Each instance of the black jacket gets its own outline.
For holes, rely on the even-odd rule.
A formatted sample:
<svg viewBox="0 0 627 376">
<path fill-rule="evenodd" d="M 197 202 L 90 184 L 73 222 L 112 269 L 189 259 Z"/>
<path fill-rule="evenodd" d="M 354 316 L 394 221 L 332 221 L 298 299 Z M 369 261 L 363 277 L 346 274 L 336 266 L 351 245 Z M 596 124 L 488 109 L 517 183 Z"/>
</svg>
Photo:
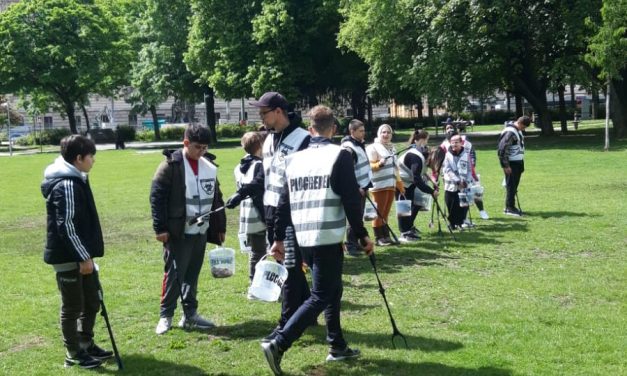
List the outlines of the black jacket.
<svg viewBox="0 0 627 376">
<path fill-rule="evenodd" d="M 42 194 L 46 200 L 47 218 L 47 238 L 44 253 L 44 261 L 49 264 L 59 264 L 82 261 L 96 257 L 102 257 L 104 253 L 104 243 L 98 215 L 93 196 L 87 177 L 81 173 L 72 165 L 64 161 L 62 157 L 58 157 L 45 171 L 41 189 Z"/>
</svg>

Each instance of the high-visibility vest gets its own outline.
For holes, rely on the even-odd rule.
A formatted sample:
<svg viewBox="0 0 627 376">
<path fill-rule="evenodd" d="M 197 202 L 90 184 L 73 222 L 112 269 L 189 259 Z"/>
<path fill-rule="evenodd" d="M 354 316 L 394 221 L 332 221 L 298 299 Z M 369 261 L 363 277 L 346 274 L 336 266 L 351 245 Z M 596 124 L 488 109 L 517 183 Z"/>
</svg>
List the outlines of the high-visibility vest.
<svg viewBox="0 0 627 376">
<path fill-rule="evenodd" d="M 395 171 L 396 165 L 396 156 L 393 151 L 388 150 L 381 144 L 376 142 L 366 147 L 369 154 L 374 151 L 378 154 L 380 159 L 388 157 L 385 161 L 385 164 L 380 168 L 372 171 L 373 176 L 372 177 L 373 190 L 395 187 L 396 183 Z"/>
<path fill-rule="evenodd" d="M 470 156 L 465 149 L 462 149 L 461 153 L 455 157 L 449 150 L 446 155 L 443 164 L 443 177 L 445 185 L 445 190 L 453 192 L 457 191 L 457 181 L 452 179 L 452 175 L 456 176 L 460 180 L 469 183 L 472 181 Z"/>
<path fill-rule="evenodd" d="M 516 137 L 516 141 L 510 145 L 507 151 L 508 160 L 513 161 L 520 161 L 524 159 L 524 137 L 520 131 L 514 127 L 508 125 L 501 133 L 501 137 L 507 132 L 513 133 Z"/>
<path fill-rule="evenodd" d="M 249 196 L 249 198 L 242 200 L 240 204 L 239 229 L 238 233 L 243 234 L 255 234 L 266 230 L 266 226 L 261 218 L 262 214 L 253 204 L 253 200 Z M 244 175 L 240 170 L 240 165 L 237 165 L 234 170 L 235 179 L 238 189 L 247 184 L 251 183 L 254 177 L 254 172 L 258 164 L 263 163 L 259 160 L 253 160 L 250 165 L 246 173 Z"/>
<path fill-rule="evenodd" d="M 216 185 L 217 168 L 204 158 L 198 159 L 198 174 L 195 175 L 186 157 L 183 157 L 184 164 L 186 191 L 185 190 L 186 208 L 185 234 L 199 234 L 207 231 L 210 221 L 206 221 L 200 226 L 194 223 L 190 225 L 190 222 L 200 214 L 207 213 L 211 210 L 215 193 Z"/>
<path fill-rule="evenodd" d="M 416 147 L 412 147 L 400 156 L 397 164 L 399 169 L 399 175 L 403 183 L 404 187 L 408 187 L 413 184 L 414 178 L 411 168 L 406 166 L 405 161 L 408 154 L 413 154 L 418 156 L 421 160 L 422 164 L 421 177 L 425 179 L 427 171 L 427 165 L 423 154 Z"/>
<path fill-rule="evenodd" d="M 332 190 L 330 181 L 332 169 L 342 149 L 341 147 L 331 144 L 318 144 L 293 155 L 288 158 L 286 173 L 291 210 L 291 216 L 298 244 L 303 247 L 309 247 L 342 243 L 346 228 L 346 217 L 340 196 Z"/>
<path fill-rule="evenodd" d="M 262 148 L 265 177 L 264 181 L 265 189 L 263 199 L 263 205 L 275 207 L 278 205 L 279 197 L 284 185 L 285 159 L 288 155 L 297 151 L 309 133 L 301 128 L 295 128 L 286 138 L 280 139 L 276 150 L 274 147 L 274 138 L 277 135 L 271 132 L 265 140 Z"/>
<path fill-rule="evenodd" d="M 368 158 L 364 149 L 350 141 L 345 141 L 341 146 L 345 148 L 350 148 L 354 152 L 356 156 L 355 169 L 355 174 L 358 185 L 362 188 L 366 188 L 370 183 L 372 176 L 372 172 Z"/>
</svg>

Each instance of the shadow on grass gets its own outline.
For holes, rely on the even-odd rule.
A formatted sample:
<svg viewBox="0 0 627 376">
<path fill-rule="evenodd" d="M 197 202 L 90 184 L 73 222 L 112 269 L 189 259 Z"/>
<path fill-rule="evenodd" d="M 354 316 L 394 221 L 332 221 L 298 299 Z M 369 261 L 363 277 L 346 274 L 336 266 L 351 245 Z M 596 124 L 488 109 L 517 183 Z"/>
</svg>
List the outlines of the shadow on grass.
<svg viewBox="0 0 627 376">
<path fill-rule="evenodd" d="M 149 356 L 134 354 L 122 355 L 122 359 L 124 367 L 123 371 L 118 371 L 114 360 L 110 360 L 105 367 L 100 368 L 93 370 L 97 373 L 102 374 L 117 374 L 121 373 L 125 375 L 208 375 L 210 374 L 200 368 L 188 365 L 160 360 Z M 220 373 L 219 375 L 228 376 L 228 373 Z M 212 373 L 211 375 L 217 375 Z"/>
<path fill-rule="evenodd" d="M 270 334 L 277 324 L 277 321 L 257 320 L 250 320 L 232 325 L 218 326 L 209 333 L 215 335 L 222 337 L 242 339 L 260 339 L 269 334 Z"/>
<path fill-rule="evenodd" d="M 398 265 L 419 265 L 428 266 L 439 263 L 438 260 L 443 259 L 453 259 L 457 258 L 438 253 L 425 251 L 414 248 L 410 248 L 408 246 L 403 246 L 389 247 L 384 250 L 375 250 L 377 265 L 377 269 L 384 272 L 393 272 Z M 372 267 L 367 256 L 345 258 L 343 275 L 356 275 L 372 271 Z"/>
<path fill-rule="evenodd" d="M 344 362 L 338 364 L 322 365 L 313 369 L 303 369 L 304 374 L 309 375 L 337 375 L 341 376 L 381 375 L 427 375 L 450 376 L 506 376 L 514 374 L 511 370 L 488 366 L 476 368 L 455 367 L 439 363 L 429 362 L 410 363 L 410 362 L 390 360 L 389 359 L 373 360 L 362 358 L 356 361 Z"/>
<path fill-rule="evenodd" d="M 535 212 L 524 211 L 524 216 L 531 217 L 539 217 L 544 219 L 551 218 L 577 217 L 602 217 L 598 214 L 594 214 L 583 212 L 557 211 Z"/>
</svg>

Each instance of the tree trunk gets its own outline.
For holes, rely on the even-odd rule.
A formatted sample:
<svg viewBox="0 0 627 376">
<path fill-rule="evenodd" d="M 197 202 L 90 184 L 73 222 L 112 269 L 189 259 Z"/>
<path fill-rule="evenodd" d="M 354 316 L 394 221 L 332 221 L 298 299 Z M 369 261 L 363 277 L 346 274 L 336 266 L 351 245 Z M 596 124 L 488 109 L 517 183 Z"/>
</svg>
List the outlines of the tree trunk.
<svg viewBox="0 0 627 376">
<path fill-rule="evenodd" d="M 155 140 L 159 141 L 161 140 L 160 133 L 160 128 L 157 113 L 156 106 L 154 105 L 150 105 L 149 110 L 151 114 L 153 122 L 153 127 L 155 135 Z"/>
<path fill-rule="evenodd" d="M 599 98 L 599 93 L 597 89 L 593 88 L 591 92 L 592 94 L 592 108 L 591 115 L 592 119 L 596 119 L 598 118 Z"/>
<path fill-rule="evenodd" d="M 566 107 L 565 96 L 565 89 L 564 85 L 560 85 L 558 86 L 559 108 L 559 114 L 562 134 L 566 134 L 568 132 L 567 123 Z"/>
<path fill-rule="evenodd" d="M 547 136 L 553 135 L 554 133 L 550 112 L 548 108 L 546 96 L 546 84 L 540 79 L 535 79 L 529 75 L 527 76 L 521 75 L 514 78 L 515 90 L 523 96 L 531 105 L 535 113 L 537 114 L 535 126 L 541 129 L 541 134 Z"/>
<path fill-rule="evenodd" d="M 571 108 L 573 112 L 576 112 L 576 103 L 574 87 L 575 86 L 572 82 L 569 86 L 570 86 L 570 99 L 571 97 L 570 104 Z"/>
<path fill-rule="evenodd" d="M 627 135 L 625 131 L 627 124 L 627 78 L 627 69 L 622 69 L 621 74 L 622 80 L 612 80 L 610 83 L 610 114 L 613 124 L 613 133 L 616 138 L 623 138 Z"/>
<path fill-rule="evenodd" d="M 509 91 L 506 91 L 506 108 L 508 113 L 511 112 L 511 96 Z"/>
<path fill-rule="evenodd" d="M 207 92 L 204 96 L 206 123 L 210 131 L 211 143 L 214 146 L 217 142 L 216 122 L 215 111 L 215 107 L 214 90 L 209 87 Z M 244 118 L 244 114 L 242 111 L 242 118 Z"/>
<path fill-rule="evenodd" d="M 72 134 L 78 134 L 76 123 L 75 112 L 75 103 L 72 101 L 66 98 L 67 99 L 62 99 L 64 107 L 69 123 L 70 130 Z"/>
<path fill-rule="evenodd" d="M 90 123 L 88 115 L 86 108 L 84 104 L 81 104 L 81 108 L 84 116 L 85 117 L 85 121 L 87 132 L 88 132 L 91 130 Z"/>
<path fill-rule="evenodd" d="M 423 118 L 423 105 L 422 100 L 419 96 L 418 101 L 418 102 L 416 105 L 417 111 L 417 115 L 418 121 L 422 122 Z"/>
<path fill-rule="evenodd" d="M 372 104 L 372 100 L 369 96 L 367 99 L 367 130 L 366 128 L 367 134 L 373 135 L 373 122 Z"/>
<path fill-rule="evenodd" d="M 351 93 L 351 107 L 353 115 L 353 118 L 363 121 L 365 120 L 366 110 L 366 93 L 361 90 L 353 90 Z"/>
<path fill-rule="evenodd" d="M 515 108 L 516 118 L 523 116 L 523 98 L 520 94 L 516 93 L 515 95 L 515 99 L 516 103 L 515 104 Z"/>
<path fill-rule="evenodd" d="M 428 115 L 429 119 L 433 121 L 435 126 L 437 127 L 436 123 L 435 125 L 434 113 L 434 109 L 433 107 L 429 105 L 428 108 Z M 425 126 L 428 126 L 428 124 L 425 124 Z"/>
</svg>

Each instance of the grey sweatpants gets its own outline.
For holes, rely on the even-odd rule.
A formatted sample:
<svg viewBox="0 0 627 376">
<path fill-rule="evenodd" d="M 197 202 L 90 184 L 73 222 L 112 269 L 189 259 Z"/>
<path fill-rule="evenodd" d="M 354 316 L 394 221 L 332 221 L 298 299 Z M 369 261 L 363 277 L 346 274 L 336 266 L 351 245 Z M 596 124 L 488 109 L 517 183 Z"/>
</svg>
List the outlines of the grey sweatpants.
<svg viewBox="0 0 627 376">
<path fill-rule="evenodd" d="M 161 298 L 160 313 L 160 317 L 173 317 L 177 304 L 178 299 L 182 294 L 183 306 L 183 311 L 186 317 L 190 317 L 197 313 L 198 302 L 196 298 L 198 281 L 199 276 L 204 260 L 207 235 L 204 233 L 196 235 L 185 235 L 183 239 L 171 239 L 164 245 L 163 256 L 165 264 Z M 175 268 L 173 260 L 176 264 Z"/>
</svg>

